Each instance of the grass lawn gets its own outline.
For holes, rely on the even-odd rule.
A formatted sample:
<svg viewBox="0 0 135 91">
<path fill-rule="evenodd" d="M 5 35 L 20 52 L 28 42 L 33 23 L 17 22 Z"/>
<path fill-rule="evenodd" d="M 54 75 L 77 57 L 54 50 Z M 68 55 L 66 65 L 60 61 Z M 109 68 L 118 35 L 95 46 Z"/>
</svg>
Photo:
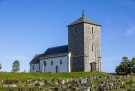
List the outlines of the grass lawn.
<svg viewBox="0 0 135 91">
<path fill-rule="evenodd" d="M 47 79 L 51 79 L 55 78 L 56 79 L 61 79 L 76 78 L 90 76 L 102 76 L 100 77 L 105 76 L 107 76 L 105 74 L 98 72 L 79 72 L 65 73 L 10 73 L 6 72 L 6 73 L 1 72 L 0 75 L 0 81 L 3 80 L 8 80 L 6 79 L 11 80 L 29 80 L 29 79 L 33 80 L 37 80 L 41 78 Z"/>
<path fill-rule="evenodd" d="M 67 72 L 63 73 L 19 73 L 5 72 L 0 72 L 0 84 L 2 84 L 2 80 L 8 80 L 6 79 L 11 80 L 15 80 L 24 81 L 24 83 L 28 80 L 37 80 L 44 79 L 48 80 L 55 79 L 60 79 L 60 80 L 64 79 L 77 78 L 89 76 L 97 76 L 101 77 L 106 76 L 106 75 L 100 72 L 79 72 L 65 73 Z M 33 87 L 15 87 L 13 88 L 9 87 L 11 88 L 5 87 L 1 88 L 0 87 L 0 91 L 8 91 L 10 89 L 15 90 L 19 88 L 23 88 L 28 89 Z M 46 85 L 43 87 L 52 87 L 52 85 Z M 38 88 L 34 86 L 32 86 L 35 88 Z"/>
<path fill-rule="evenodd" d="M 95 80 L 92 82 L 97 83 L 103 81 L 107 81 L 112 79 L 109 79 L 108 74 L 103 73 L 99 72 L 77 72 L 65 73 L 67 72 L 63 73 L 20 73 L 4 72 L 0 72 L 0 87 L 0 91 L 9 91 L 7 90 L 11 89 L 15 91 L 17 91 L 18 88 L 23 88 L 27 89 L 32 88 L 39 88 L 35 86 L 31 86 L 17 87 L 11 87 L 13 88 L 9 87 L 11 88 L 7 87 L 1 87 L 2 86 L 1 83 L 2 85 L 2 80 L 17 80 L 22 82 L 20 83 L 27 83 L 28 79 L 30 82 L 30 80 L 34 83 L 35 80 L 40 80 L 44 81 L 45 79 L 49 81 L 51 81 L 53 79 L 57 79 L 61 80 L 73 78 L 87 77 L 91 76 L 92 77 L 96 76 L 101 77 L 99 80 Z M 44 85 L 42 86 L 46 88 L 51 87 L 55 87 L 53 83 L 52 85 L 50 84 L 46 85 Z M 128 80 L 132 80 L 131 79 L 135 82 L 135 77 L 131 78 L 130 77 L 126 79 Z M 127 89 L 130 88 L 128 84 L 126 85 L 125 85 Z M 105 77 L 106 75 L 107 79 L 101 78 L 104 77 Z M 121 80 L 124 78 L 120 78 L 117 80 Z M 114 91 L 116 90 L 111 90 Z"/>
</svg>

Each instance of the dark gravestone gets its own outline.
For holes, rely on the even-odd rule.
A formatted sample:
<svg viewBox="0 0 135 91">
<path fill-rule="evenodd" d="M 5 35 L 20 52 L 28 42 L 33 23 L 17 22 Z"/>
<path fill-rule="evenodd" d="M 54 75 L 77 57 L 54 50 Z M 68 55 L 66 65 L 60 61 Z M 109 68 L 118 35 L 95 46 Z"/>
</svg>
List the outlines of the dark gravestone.
<svg viewBox="0 0 135 91">
<path fill-rule="evenodd" d="M 98 91 L 104 91 L 103 87 L 101 86 L 99 86 L 98 89 Z"/>
<path fill-rule="evenodd" d="M 18 91 L 26 91 L 24 89 L 20 88 L 19 87 Z"/>
<path fill-rule="evenodd" d="M 40 83 L 35 83 L 35 86 L 40 86 Z"/>
<path fill-rule="evenodd" d="M 67 88 L 68 86 L 68 89 L 72 89 L 72 84 L 68 84 Z"/>
<path fill-rule="evenodd" d="M 14 91 L 10 89 L 9 89 L 8 91 Z"/>
<path fill-rule="evenodd" d="M 47 80 L 46 81 L 45 79 L 44 84 L 47 84 Z"/>
<path fill-rule="evenodd" d="M 34 88 L 30 88 L 29 91 L 36 91 L 36 89 Z"/>
<path fill-rule="evenodd" d="M 67 91 L 67 89 L 66 88 L 62 88 L 62 91 Z"/>
<path fill-rule="evenodd" d="M 58 87 L 56 87 L 55 86 L 54 91 L 58 91 Z"/>
</svg>

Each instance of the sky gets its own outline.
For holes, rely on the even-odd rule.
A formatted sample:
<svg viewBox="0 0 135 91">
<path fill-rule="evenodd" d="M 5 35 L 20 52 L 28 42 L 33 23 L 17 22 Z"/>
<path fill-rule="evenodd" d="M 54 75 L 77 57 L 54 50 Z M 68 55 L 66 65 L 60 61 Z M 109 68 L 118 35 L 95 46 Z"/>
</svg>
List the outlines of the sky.
<svg viewBox="0 0 135 91">
<path fill-rule="evenodd" d="M 48 48 L 63 45 L 68 45 L 68 30 L 67 25 L 71 23 L 77 19 L 81 17 L 82 11 L 84 8 L 85 12 L 85 16 L 91 20 L 101 25 L 102 25 L 101 30 L 101 43 L 102 65 L 102 72 L 115 72 L 115 68 L 119 65 L 122 60 L 122 57 L 126 56 L 130 59 L 135 56 L 135 0 L 0 0 L 0 62 L 2 65 L 1 71 L 11 72 L 12 68 L 12 65 L 15 60 L 20 60 L 20 70 L 21 72 L 30 70 L 29 64 L 32 59 L 36 54 L 40 54 L 44 52 Z"/>
</svg>

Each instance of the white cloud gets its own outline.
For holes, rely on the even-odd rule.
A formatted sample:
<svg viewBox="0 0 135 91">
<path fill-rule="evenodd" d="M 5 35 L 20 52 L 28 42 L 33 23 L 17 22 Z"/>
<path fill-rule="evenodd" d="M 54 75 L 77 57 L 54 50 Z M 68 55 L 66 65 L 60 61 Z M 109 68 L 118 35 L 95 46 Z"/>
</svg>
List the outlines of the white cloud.
<svg viewBox="0 0 135 91">
<path fill-rule="evenodd" d="M 128 36 L 132 36 L 135 32 L 135 24 L 134 24 L 131 22 L 130 22 L 126 32 L 127 37 Z"/>
</svg>

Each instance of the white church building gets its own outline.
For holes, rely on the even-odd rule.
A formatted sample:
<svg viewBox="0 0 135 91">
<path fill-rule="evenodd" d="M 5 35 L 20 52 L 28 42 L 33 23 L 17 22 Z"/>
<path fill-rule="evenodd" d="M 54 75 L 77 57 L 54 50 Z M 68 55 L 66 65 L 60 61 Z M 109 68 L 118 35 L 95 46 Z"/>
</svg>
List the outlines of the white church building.
<svg viewBox="0 0 135 91">
<path fill-rule="evenodd" d="M 30 72 L 36 72 L 34 71 L 39 72 L 37 71 L 44 72 L 68 72 L 72 71 L 70 69 L 70 59 L 69 61 L 70 57 L 70 53 L 68 53 L 68 46 L 66 45 L 62 46 L 61 46 L 50 48 L 49 48 L 44 52 L 46 53 L 40 54 L 35 56 L 30 63 Z"/>
<path fill-rule="evenodd" d="M 59 46 L 55 47 L 49 48 L 42 54 L 39 54 L 37 55 L 31 60 L 30 65 L 30 72 L 69 72 L 78 72 L 82 71 L 86 72 L 93 71 L 101 71 L 101 62 L 100 43 L 100 25 L 90 20 L 84 16 L 84 12 L 83 11 L 82 17 L 78 19 L 72 23 L 68 25 L 68 45 Z"/>
</svg>

